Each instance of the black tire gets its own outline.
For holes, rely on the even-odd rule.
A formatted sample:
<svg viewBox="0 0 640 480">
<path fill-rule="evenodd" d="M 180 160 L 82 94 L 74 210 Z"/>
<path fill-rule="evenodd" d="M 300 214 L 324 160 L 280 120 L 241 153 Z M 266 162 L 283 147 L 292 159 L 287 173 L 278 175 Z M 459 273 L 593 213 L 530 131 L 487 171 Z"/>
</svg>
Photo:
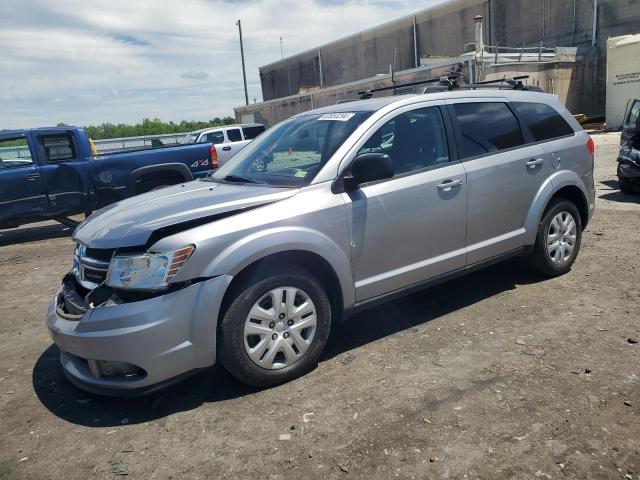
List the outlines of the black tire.
<svg viewBox="0 0 640 480">
<path fill-rule="evenodd" d="M 536 241 L 532 252 L 528 258 L 528 263 L 531 269 L 544 276 L 551 277 L 561 276 L 569 271 L 579 252 L 581 243 L 582 231 L 582 227 L 581 218 L 578 210 L 574 203 L 562 197 L 557 197 L 551 201 L 547 208 L 539 225 L 536 237 Z M 546 239 L 546 235 L 550 228 L 551 223 L 554 217 L 563 211 L 571 214 L 575 221 L 576 225 L 576 237 L 574 249 L 570 256 L 564 263 L 560 264 L 554 263 L 547 252 Z"/>
<path fill-rule="evenodd" d="M 254 386 L 269 387 L 281 384 L 301 376 L 315 367 L 318 359 L 324 348 L 329 334 L 331 323 L 331 306 L 326 293 L 318 280 L 307 271 L 296 266 L 289 266 L 281 268 L 273 268 L 270 272 L 266 272 L 258 278 L 247 279 L 235 288 L 231 294 L 232 299 L 220 323 L 217 346 L 218 361 L 234 376 L 241 381 Z M 264 368 L 254 363 L 246 351 L 243 338 L 245 321 L 253 305 L 269 291 L 281 286 L 290 286 L 299 288 L 308 294 L 316 308 L 317 321 L 315 334 L 307 350 L 301 358 L 291 365 L 275 370 Z"/>
<path fill-rule="evenodd" d="M 620 176 L 618 176 L 618 180 L 619 186 L 620 191 L 626 194 L 630 194 L 634 193 L 634 188 L 633 183 L 631 179 Z"/>
</svg>

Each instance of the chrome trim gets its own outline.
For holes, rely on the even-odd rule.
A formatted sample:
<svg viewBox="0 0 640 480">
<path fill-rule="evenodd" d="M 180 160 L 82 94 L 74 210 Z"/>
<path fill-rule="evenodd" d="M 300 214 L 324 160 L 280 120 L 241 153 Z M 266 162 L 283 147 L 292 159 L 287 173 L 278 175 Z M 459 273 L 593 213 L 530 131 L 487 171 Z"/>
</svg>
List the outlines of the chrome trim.
<svg viewBox="0 0 640 480">
<path fill-rule="evenodd" d="M 105 280 L 106 280 L 110 262 L 107 262 L 88 257 L 86 253 L 87 247 L 82 244 L 77 244 L 74 253 L 73 272 L 76 279 L 81 286 L 89 290 L 93 290 L 101 285 L 87 278 L 86 271 L 89 270 L 99 275 L 103 275 Z"/>
</svg>

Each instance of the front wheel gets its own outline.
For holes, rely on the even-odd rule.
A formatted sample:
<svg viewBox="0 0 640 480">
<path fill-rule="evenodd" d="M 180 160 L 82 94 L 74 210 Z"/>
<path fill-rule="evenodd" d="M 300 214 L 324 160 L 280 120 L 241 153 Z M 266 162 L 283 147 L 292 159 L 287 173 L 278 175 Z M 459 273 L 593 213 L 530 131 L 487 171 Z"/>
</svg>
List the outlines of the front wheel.
<svg viewBox="0 0 640 480">
<path fill-rule="evenodd" d="M 628 178 L 619 175 L 618 179 L 619 187 L 620 191 L 627 194 L 631 194 L 634 193 L 634 188 L 632 180 Z"/>
<path fill-rule="evenodd" d="M 580 215 L 575 205 L 571 202 L 563 198 L 557 198 L 549 206 L 539 225 L 535 246 L 529 258 L 529 263 L 533 270 L 545 276 L 551 277 L 563 275 L 569 271 L 577 256 L 581 245 L 582 227 Z"/>
<path fill-rule="evenodd" d="M 268 387 L 280 384 L 305 374 L 315 366 L 328 338 L 331 322 L 331 308 L 327 295 L 318 280 L 305 270 L 292 267 L 280 273 L 276 272 L 264 275 L 262 280 L 249 282 L 234 289 L 234 297 L 221 322 L 218 349 L 219 360 L 230 373 L 243 382 L 257 386 Z"/>
</svg>

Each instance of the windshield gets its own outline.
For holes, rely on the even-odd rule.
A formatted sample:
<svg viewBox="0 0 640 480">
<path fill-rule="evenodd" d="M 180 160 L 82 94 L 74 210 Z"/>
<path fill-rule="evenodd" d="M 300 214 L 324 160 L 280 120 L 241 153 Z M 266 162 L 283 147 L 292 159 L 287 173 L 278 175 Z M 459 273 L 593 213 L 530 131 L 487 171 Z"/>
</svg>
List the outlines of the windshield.
<svg viewBox="0 0 640 480">
<path fill-rule="evenodd" d="M 196 142 L 197 137 L 197 133 L 189 133 L 180 139 L 179 144 L 192 144 Z"/>
<path fill-rule="evenodd" d="M 267 131 L 252 142 L 212 175 L 210 179 L 216 181 L 263 184 L 278 186 L 304 186 L 309 184 L 324 165 L 346 139 L 372 112 L 362 112 L 348 113 L 313 114 L 289 119 Z"/>
</svg>

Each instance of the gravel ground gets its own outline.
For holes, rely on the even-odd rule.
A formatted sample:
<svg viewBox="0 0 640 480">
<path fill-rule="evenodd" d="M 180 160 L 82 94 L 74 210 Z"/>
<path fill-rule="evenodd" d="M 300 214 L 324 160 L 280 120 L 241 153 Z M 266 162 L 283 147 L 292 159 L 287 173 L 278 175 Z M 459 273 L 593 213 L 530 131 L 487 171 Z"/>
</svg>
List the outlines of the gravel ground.
<svg viewBox="0 0 640 480">
<path fill-rule="evenodd" d="M 114 399 L 88 395 L 70 385 L 63 377 L 44 323 L 45 308 L 70 264 L 72 248 L 68 230 L 51 222 L 0 233 L 0 478 L 62 479 L 117 478 L 120 473 L 143 479 L 248 478 L 342 478 L 463 479 L 640 478 L 640 346 L 627 340 L 640 337 L 640 233 L 640 197 L 620 194 L 615 179 L 616 134 L 596 135 L 597 212 L 584 235 L 581 254 L 569 275 L 548 281 L 530 274 L 516 262 L 508 262 L 360 314 L 334 330 L 326 352 L 317 368 L 305 377 L 274 389 L 260 390 L 241 385 L 218 367 L 155 395 L 137 399 Z"/>
</svg>

